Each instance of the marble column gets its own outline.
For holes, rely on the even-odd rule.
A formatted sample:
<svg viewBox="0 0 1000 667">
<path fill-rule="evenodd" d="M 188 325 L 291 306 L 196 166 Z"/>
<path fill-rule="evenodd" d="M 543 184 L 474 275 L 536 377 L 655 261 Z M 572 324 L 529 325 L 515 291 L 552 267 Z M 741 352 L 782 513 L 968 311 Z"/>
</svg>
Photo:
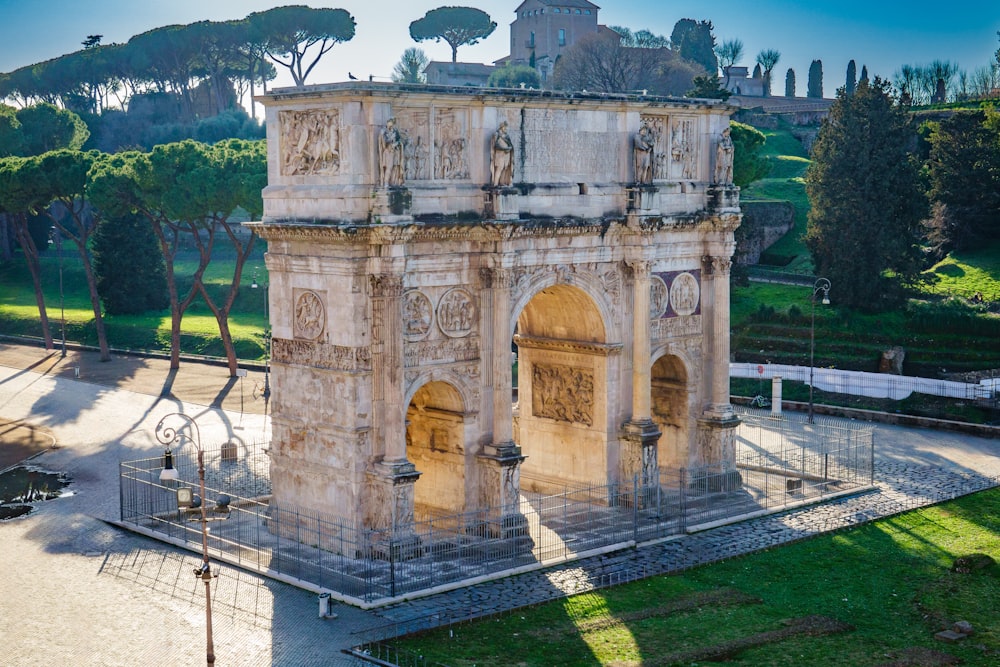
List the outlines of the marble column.
<svg viewBox="0 0 1000 667">
<path fill-rule="evenodd" d="M 406 458 L 406 444 L 403 372 L 403 342 L 402 309 L 403 277 L 399 274 L 386 273 L 370 276 L 369 286 L 372 320 L 372 390 L 374 447 L 376 456 L 369 471 L 370 502 L 365 510 L 367 528 L 385 533 L 381 537 L 388 537 L 395 556 L 402 556 L 414 549 L 411 543 L 414 501 L 414 484 L 420 474 Z M 377 553 L 387 548 L 384 544 L 375 547 Z"/>
<path fill-rule="evenodd" d="M 651 417 L 651 361 L 650 324 L 650 289 L 651 263 L 644 260 L 627 261 L 632 277 L 632 404 L 631 418 L 623 427 L 619 475 L 621 483 L 626 484 L 637 477 L 645 498 L 657 484 L 657 446 L 661 432 Z"/>
<path fill-rule="evenodd" d="M 499 524 L 491 528 L 492 533 L 505 537 L 526 537 L 528 532 L 527 521 L 520 511 L 520 466 L 524 459 L 520 447 L 513 442 L 512 415 L 512 368 L 510 326 L 510 307 L 511 273 L 506 269 L 491 267 L 480 270 L 484 322 L 483 335 L 483 381 L 492 400 L 492 404 L 486 407 L 491 410 L 492 442 L 486 445 L 480 455 L 480 506 L 484 508 L 499 508 Z"/>
<path fill-rule="evenodd" d="M 742 483 L 735 465 L 735 430 L 739 423 L 731 405 L 729 369 L 730 359 L 730 289 L 729 280 L 731 261 L 730 257 L 706 256 L 703 261 L 703 275 L 709 276 L 712 301 L 710 342 L 711 348 L 709 373 L 711 378 L 709 402 L 698 423 L 698 440 L 700 460 L 711 467 L 714 475 L 708 482 L 711 488 L 725 489 L 736 488 Z"/>
</svg>

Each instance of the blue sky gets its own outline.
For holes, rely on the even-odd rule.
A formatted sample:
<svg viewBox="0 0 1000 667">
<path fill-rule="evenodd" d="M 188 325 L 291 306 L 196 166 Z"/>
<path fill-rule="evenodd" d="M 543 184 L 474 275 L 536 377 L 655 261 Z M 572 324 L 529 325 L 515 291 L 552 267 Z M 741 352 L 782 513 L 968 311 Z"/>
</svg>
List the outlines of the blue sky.
<svg viewBox="0 0 1000 667">
<path fill-rule="evenodd" d="M 717 42 L 738 37 L 745 45 L 743 64 L 752 67 L 759 50 L 775 48 L 783 55 L 776 68 L 782 88 L 786 69 L 795 68 L 801 96 L 804 92 L 809 65 L 813 59 L 823 60 L 825 94 L 830 97 L 843 82 L 848 61 L 854 59 L 859 70 L 866 64 L 871 74 L 889 77 L 903 64 L 921 65 L 936 59 L 952 61 L 970 72 L 988 62 L 1000 44 L 1000 1 L 955 0 L 951 2 L 855 0 L 826 1 L 756 0 L 604 0 L 598 0 L 600 23 L 648 29 L 668 37 L 677 19 L 686 18 L 713 20 Z M 104 43 L 125 41 L 134 34 L 162 25 L 237 18 L 281 4 L 307 4 L 314 7 L 343 7 L 357 20 L 357 34 L 351 42 L 334 47 L 308 79 L 309 84 L 346 80 L 348 70 L 359 76 L 388 77 L 404 48 L 415 45 L 408 35 L 408 24 L 435 6 L 461 4 L 474 5 L 488 12 L 498 24 L 496 32 L 478 46 L 459 48 L 459 60 L 488 63 L 509 53 L 509 26 L 520 0 L 295 0 L 280 2 L 264 0 L 0 0 L 0 71 L 7 71 L 76 50 L 88 34 L 104 34 Z M 418 45 L 434 60 L 450 60 L 448 45 L 430 42 Z M 290 78 L 282 74 L 274 85 L 291 85 Z"/>
</svg>

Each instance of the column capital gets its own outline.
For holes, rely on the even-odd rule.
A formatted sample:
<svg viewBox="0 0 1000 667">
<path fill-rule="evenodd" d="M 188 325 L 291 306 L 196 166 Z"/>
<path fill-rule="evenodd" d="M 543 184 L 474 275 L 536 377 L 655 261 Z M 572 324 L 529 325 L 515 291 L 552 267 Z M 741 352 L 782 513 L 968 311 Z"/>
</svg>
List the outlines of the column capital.
<svg viewBox="0 0 1000 667">
<path fill-rule="evenodd" d="M 704 270 L 709 274 L 722 276 L 730 274 L 733 259 L 729 257 L 705 255 L 702 259 Z"/>
<path fill-rule="evenodd" d="M 378 274 L 369 276 L 370 295 L 373 297 L 401 297 L 403 292 L 403 276 L 398 274 Z"/>
<path fill-rule="evenodd" d="M 479 274 L 481 285 L 484 289 L 511 289 L 513 282 L 513 273 L 510 269 L 499 267 L 480 267 Z"/>
<path fill-rule="evenodd" d="M 648 260 L 640 258 L 632 258 L 630 259 L 625 259 L 623 263 L 625 267 L 627 274 L 631 276 L 634 280 L 644 280 L 650 277 L 652 270 L 652 262 Z"/>
</svg>

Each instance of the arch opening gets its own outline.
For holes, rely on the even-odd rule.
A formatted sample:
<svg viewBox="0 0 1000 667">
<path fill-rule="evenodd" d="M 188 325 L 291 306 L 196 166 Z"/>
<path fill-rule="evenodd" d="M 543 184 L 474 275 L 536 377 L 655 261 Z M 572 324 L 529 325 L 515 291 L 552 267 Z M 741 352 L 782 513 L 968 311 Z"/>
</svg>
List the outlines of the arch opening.
<svg viewBox="0 0 1000 667">
<path fill-rule="evenodd" d="M 466 504 L 466 474 L 465 414 L 462 398 L 456 388 L 446 382 L 434 381 L 423 386 L 414 394 L 406 413 L 406 437 L 407 457 L 421 474 L 414 487 L 414 517 L 417 521 L 464 512 Z"/>
<path fill-rule="evenodd" d="M 679 357 L 672 355 L 664 355 L 654 363 L 651 370 L 651 411 L 653 420 L 658 426 L 661 432 L 658 444 L 658 464 L 661 469 L 675 470 L 689 465 L 690 453 L 690 409 L 688 375 L 684 363 Z"/>
<path fill-rule="evenodd" d="M 530 299 L 517 318 L 514 340 L 517 350 L 518 392 L 514 415 L 514 437 L 527 458 L 521 466 L 521 489 L 539 493 L 559 493 L 569 487 L 602 482 L 608 477 L 608 351 L 605 323 L 594 299 L 580 288 L 568 285 L 555 285 L 541 290 Z"/>
</svg>

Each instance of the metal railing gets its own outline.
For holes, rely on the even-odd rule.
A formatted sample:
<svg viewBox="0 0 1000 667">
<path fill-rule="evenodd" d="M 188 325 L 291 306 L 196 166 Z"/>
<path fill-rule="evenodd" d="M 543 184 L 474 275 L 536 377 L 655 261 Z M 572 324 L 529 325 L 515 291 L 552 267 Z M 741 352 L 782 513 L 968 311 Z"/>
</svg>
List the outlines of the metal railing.
<svg viewBox="0 0 1000 667">
<path fill-rule="evenodd" d="M 372 530 L 332 516 L 284 505 L 271 497 L 266 453 L 261 444 L 247 446 L 237 459 L 206 449 L 206 493 L 208 504 L 223 493 L 231 497 L 224 521 L 212 522 L 208 548 L 217 558 L 265 574 L 279 574 L 350 599 L 372 603 L 467 580 L 573 560 L 596 551 L 622 548 L 679 534 L 686 531 L 869 487 L 873 482 L 873 430 L 867 425 L 842 426 L 820 420 L 810 426 L 793 417 L 777 418 L 767 413 L 742 409 L 735 445 L 735 467 L 732 463 L 660 471 L 644 484 L 639 478 L 568 488 L 554 495 L 523 492 L 516 512 L 504 513 L 496 507 L 413 522 L 393 532 Z M 176 490 L 159 482 L 162 457 L 121 463 L 121 523 L 173 542 L 200 547 L 200 527 L 189 512 L 177 507 Z M 193 486 L 196 474 L 193 461 L 175 454 L 180 486 Z"/>
</svg>

